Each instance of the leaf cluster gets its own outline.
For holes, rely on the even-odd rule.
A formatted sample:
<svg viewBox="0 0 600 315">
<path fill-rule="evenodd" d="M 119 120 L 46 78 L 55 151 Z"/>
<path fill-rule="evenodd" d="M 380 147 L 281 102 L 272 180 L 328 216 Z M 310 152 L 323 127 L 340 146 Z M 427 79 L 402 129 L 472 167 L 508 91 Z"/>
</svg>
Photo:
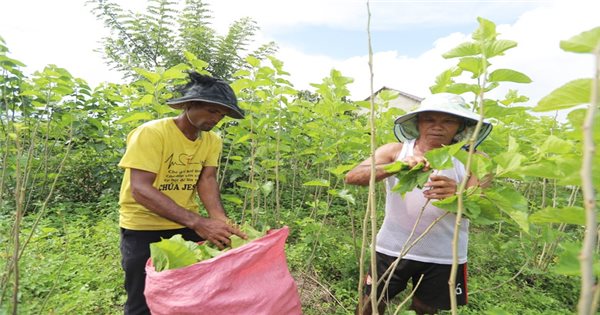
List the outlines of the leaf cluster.
<svg viewBox="0 0 600 315">
<path fill-rule="evenodd" d="M 161 271 L 185 267 L 220 255 L 229 250 L 237 248 L 265 235 L 267 230 L 257 231 L 246 223 L 239 227 L 241 231 L 247 234 L 248 238 L 243 239 L 235 235 L 230 237 L 231 241 L 230 247 L 220 250 L 213 245 L 207 242 L 203 242 L 199 244 L 194 242 L 184 240 L 180 234 L 177 234 L 168 239 L 162 239 L 161 241 L 150 244 L 151 259 L 156 271 Z"/>
<path fill-rule="evenodd" d="M 479 26 L 472 34 L 473 41 L 463 43 L 454 48 L 443 55 L 444 58 L 458 58 L 457 65 L 443 72 L 437 77 L 434 85 L 430 87 L 432 93 L 448 92 L 457 94 L 472 93 L 476 96 L 490 91 L 498 87 L 500 82 L 527 83 L 533 82 L 528 76 L 516 70 L 500 68 L 490 72 L 489 70 L 492 65 L 489 59 L 499 56 L 503 56 L 505 52 L 517 46 L 517 42 L 510 40 L 498 39 L 498 34 L 496 31 L 496 25 L 491 21 L 478 17 Z M 476 83 L 459 83 L 454 80 L 464 73 L 471 73 L 470 79 L 476 79 Z M 512 99 L 515 101 L 521 99 Z"/>
<path fill-rule="evenodd" d="M 134 69 L 139 68 L 150 70 L 161 68 L 170 68 L 185 61 L 186 52 L 208 63 L 207 70 L 215 76 L 228 80 L 232 78 L 234 73 L 244 65 L 244 60 L 248 55 L 263 59 L 276 52 L 276 45 L 272 42 L 261 45 L 253 51 L 247 51 L 258 29 L 255 21 L 248 17 L 234 21 L 225 35 L 219 35 L 210 25 L 211 17 L 207 2 L 200 0 L 186 0 L 181 9 L 178 1 L 166 0 L 149 0 L 145 13 L 126 12 L 115 2 L 100 0 L 89 0 L 94 12 L 110 31 L 111 35 L 103 38 L 103 52 L 108 63 L 115 69 L 123 72 L 126 78 L 138 77 Z"/>
<path fill-rule="evenodd" d="M 396 177 L 398 178 L 398 182 L 392 189 L 393 192 L 399 193 L 404 197 L 406 193 L 415 189 L 416 188 L 422 189 L 424 184 L 428 181 L 429 177 L 433 171 L 432 169 L 424 171 L 424 163 L 420 163 L 409 169 L 407 164 L 401 161 L 397 161 L 385 167 L 386 172 L 392 173 L 396 173 Z"/>
</svg>

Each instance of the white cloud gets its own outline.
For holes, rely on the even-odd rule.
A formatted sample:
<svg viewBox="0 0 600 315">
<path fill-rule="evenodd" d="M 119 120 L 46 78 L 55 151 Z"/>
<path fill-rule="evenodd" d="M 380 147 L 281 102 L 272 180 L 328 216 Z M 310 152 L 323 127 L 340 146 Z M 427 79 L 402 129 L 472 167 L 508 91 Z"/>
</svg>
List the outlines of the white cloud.
<svg viewBox="0 0 600 315">
<path fill-rule="evenodd" d="M 66 69 L 74 76 L 84 78 L 92 85 L 96 85 L 101 81 L 117 81 L 121 76 L 110 69 L 104 64 L 101 54 L 93 51 L 101 46 L 97 43 L 106 33 L 102 26 L 102 22 L 96 20 L 89 7 L 83 6 L 83 2 L 61 1 L 34 1 L 24 0 L 20 1 L 3 1 L 0 5 L 0 10 L 3 16 L 0 20 L 0 34 L 4 39 L 12 57 L 25 63 L 29 72 L 41 70 L 48 64 L 53 64 Z"/>
<path fill-rule="evenodd" d="M 224 32 L 233 21 L 245 17 L 250 17 L 257 22 L 262 29 L 269 32 L 276 32 L 302 25 L 314 25 L 343 27 L 347 25 L 354 25 L 358 19 L 365 20 L 365 2 L 361 1 L 321 0 L 290 1 L 280 0 L 256 0 L 250 1 L 228 0 L 212 0 L 209 7 L 215 19 L 214 25 L 217 30 Z"/>
<path fill-rule="evenodd" d="M 559 41 L 600 25 L 596 16 L 600 10 L 600 1 L 556 1 L 534 9 L 524 14 L 512 25 L 498 25 L 499 38 L 518 41 L 518 47 L 508 51 L 506 55 L 493 58 L 493 69 L 502 68 L 510 68 L 524 73 L 530 76 L 534 82 L 530 84 L 502 84 L 503 88 L 499 89 L 494 96 L 501 97 L 509 88 L 518 89 L 521 93 L 531 98 L 531 105 L 556 88 L 573 79 L 592 76 L 593 64 L 591 56 L 564 52 L 559 47 Z M 378 52 L 374 54 L 374 90 L 387 86 L 420 96 L 428 94 L 428 89 L 434 82 L 436 76 L 449 67 L 456 64 L 457 60 L 444 60 L 441 55 L 460 43 L 470 39 L 470 34 L 453 33 L 436 41 L 432 49 L 415 58 L 404 56 L 395 51 Z M 369 95 L 368 55 L 363 55 L 341 60 L 309 55 L 282 47 L 278 57 L 283 60 L 286 68 L 291 74 L 291 81 L 299 88 L 305 88 L 308 82 L 319 82 L 333 68 L 356 80 L 350 87 L 353 99 L 361 99 Z"/>
<path fill-rule="evenodd" d="M 408 27 L 418 33 L 422 28 L 437 24 L 448 25 L 448 35 L 433 42 L 433 48 L 416 57 L 407 57 L 396 51 L 377 51 L 374 56 L 374 90 L 384 85 L 423 97 L 438 74 L 457 61 L 441 59 L 441 54 L 469 38 L 469 34 L 453 33 L 453 26 L 469 23 L 475 27 L 476 16 L 507 17 L 519 6 L 517 11 L 522 12 L 524 4 L 533 7 L 512 24 L 497 26 L 502 38 L 519 41 L 519 46 L 509 51 L 506 57 L 498 57 L 493 66 L 512 68 L 526 73 L 534 80 L 534 84 L 507 86 L 515 88 L 537 100 L 555 88 L 572 79 L 592 76 L 592 62 L 589 56 L 566 53 L 558 48 L 558 41 L 599 25 L 597 14 L 600 10 L 600 1 L 572 1 L 563 0 L 539 2 L 492 1 L 488 6 L 472 1 L 372 1 L 372 20 L 374 33 L 379 29 L 390 30 Z M 104 81 L 119 81 L 120 75 L 105 66 L 100 54 L 92 51 L 100 47 L 99 41 L 107 32 L 82 1 L 68 1 L 21 0 L 0 2 L 0 11 L 5 13 L 0 21 L 0 36 L 4 37 L 13 57 L 26 63 L 30 70 L 38 70 L 51 63 L 67 69 L 74 75 L 86 79 L 92 86 Z M 256 44 L 272 40 L 272 33 L 285 34 L 286 30 L 309 25 L 353 29 L 366 29 L 366 1 L 307 0 L 303 1 L 260 0 L 252 1 L 226 0 L 211 0 L 209 7 L 214 17 L 213 25 L 223 35 L 234 20 L 248 15 L 256 20 L 263 31 L 257 35 Z M 290 79 L 298 89 L 310 88 L 309 83 L 318 83 L 334 68 L 356 80 L 350 87 L 354 99 L 362 99 L 369 94 L 369 74 L 366 54 L 345 59 L 337 59 L 323 55 L 312 55 L 291 47 L 281 46 L 277 57 L 284 62 L 284 68 L 291 73 Z M 126 9 L 139 10 L 147 5 L 146 0 L 120 1 Z"/>
<path fill-rule="evenodd" d="M 509 67 L 529 75 L 533 79 L 533 84 L 521 85 L 521 90 L 536 102 L 554 89 L 571 80 L 583 77 L 590 77 L 593 73 L 593 61 L 591 55 L 576 54 L 560 50 L 559 42 L 595 27 L 600 26 L 598 15 L 600 11 L 600 2 L 594 1 L 558 1 L 552 6 L 539 8 L 526 13 L 514 24 L 501 26 L 498 31 L 502 33 L 503 38 L 512 39 L 519 43 L 517 47 L 508 52 L 505 57 L 498 57 L 498 67 Z"/>
<path fill-rule="evenodd" d="M 251 1 L 229 0 L 208 0 L 210 10 L 214 12 L 214 26 L 221 31 L 226 31 L 231 22 L 245 16 L 249 16 L 258 21 L 261 28 L 268 33 L 281 32 L 300 25 L 321 26 L 327 26 L 342 29 L 362 30 L 366 28 L 367 14 L 367 1 L 363 0 L 257 0 Z M 392 30 L 402 27 L 418 25 L 422 26 L 453 25 L 469 23 L 473 21 L 473 16 L 492 16 L 498 18 L 505 18 L 514 15 L 515 10 L 523 10 L 546 4 L 544 1 L 513 1 L 433 0 L 371 0 L 370 5 L 371 17 L 371 26 L 373 30 Z"/>
</svg>

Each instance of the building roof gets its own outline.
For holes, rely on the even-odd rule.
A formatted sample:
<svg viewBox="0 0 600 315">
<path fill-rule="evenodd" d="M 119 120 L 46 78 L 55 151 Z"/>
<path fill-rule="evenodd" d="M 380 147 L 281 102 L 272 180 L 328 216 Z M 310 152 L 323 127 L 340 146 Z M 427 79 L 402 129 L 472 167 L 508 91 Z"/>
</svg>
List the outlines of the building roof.
<svg viewBox="0 0 600 315">
<path fill-rule="evenodd" d="M 405 97 L 413 100 L 417 102 L 421 102 L 423 99 L 423 98 L 395 89 L 384 86 L 383 86 L 372 95 L 376 96 L 380 93 L 385 90 L 391 90 Z M 363 100 L 366 101 L 370 100 L 371 96 L 370 96 Z"/>
</svg>

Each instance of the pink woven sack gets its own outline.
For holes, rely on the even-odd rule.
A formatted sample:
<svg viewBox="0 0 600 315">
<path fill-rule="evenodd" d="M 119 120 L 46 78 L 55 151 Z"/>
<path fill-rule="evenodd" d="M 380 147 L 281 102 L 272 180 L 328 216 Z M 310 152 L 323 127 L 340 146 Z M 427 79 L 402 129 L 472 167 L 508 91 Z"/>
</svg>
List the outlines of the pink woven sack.
<svg viewBox="0 0 600 315">
<path fill-rule="evenodd" d="M 268 231 L 268 234 L 243 246 L 226 252 L 216 257 L 183 268 L 156 272 L 150 258 L 146 265 L 146 282 L 144 294 L 152 314 L 161 315 L 210 314 L 247 315 L 288 315 L 301 314 L 301 306 L 296 285 L 288 270 L 284 248 L 289 231 L 287 226 L 280 229 Z"/>
</svg>

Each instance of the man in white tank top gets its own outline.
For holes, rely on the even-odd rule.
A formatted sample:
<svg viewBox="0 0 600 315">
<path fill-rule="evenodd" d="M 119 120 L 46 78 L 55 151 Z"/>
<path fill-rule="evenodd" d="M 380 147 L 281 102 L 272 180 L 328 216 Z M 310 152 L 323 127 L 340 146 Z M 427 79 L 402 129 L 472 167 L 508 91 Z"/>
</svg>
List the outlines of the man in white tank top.
<svg viewBox="0 0 600 315">
<path fill-rule="evenodd" d="M 385 180 L 386 196 L 385 217 L 377 238 L 376 247 L 378 280 L 382 277 L 388 268 L 398 260 L 395 270 L 391 272 L 391 278 L 388 288 L 384 291 L 385 281 L 381 281 L 377 288 L 377 296 L 385 295 L 378 307 L 379 314 L 383 314 L 389 300 L 406 288 L 407 283 L 410 279 L 416 289 L 411 306 L 418 314 L 430 314 L 450 307 L 450 296 L 448 284 L 453 257 L 452 250 L 452 243 L 456 216 L 432 205 L 430 200 L 437 200 L 453 196 L 463 178 L 468 177 L 467 187 L 485 185 L 475 177 L 466 174 L 464 164 L 453 158 L 453 167 L 445 170 L 435 170 L 422 190 L 418 188 L 405 194 L 404 198 L 399 194 L 391 191 L 398 181 L 396 177 L 384 170 L 386 165 L 399 161 L 405 161 L 411 168 L 421 162 L 425 164 L 424 172 L 429 170 L 430 166 L 424 155 L 427 151 L 467 139 L 472 135 L 480 116 L 470 111 L 464 99 L 457 95 L 448 93 L 439 93 L 424 99 L 417 110 L 402 116 L 396 120 L 395 133 L 400 142 L 385 144 L 377 149 L 374 156 L 376 167 L 376 181 Z M 463 305 L 467 303 L 466 271 L 468 239 L 468 219 L 462 219 L 459 234 L 458 255 L 459 271 L 457 275 L 455 292 L 458 304 Z M 349 184 L 369 186 L 371 158 L 368 158 L 346 174 L 345 182 Z M 357 314 L 372 314 L 369 296 L 371 285 L 369 276 L 366 281 L 363 309 L 357 310 Z M 492 125 L 485 120 L 475 143 L 476 148 L 492 131 Z"/>
</svg>

